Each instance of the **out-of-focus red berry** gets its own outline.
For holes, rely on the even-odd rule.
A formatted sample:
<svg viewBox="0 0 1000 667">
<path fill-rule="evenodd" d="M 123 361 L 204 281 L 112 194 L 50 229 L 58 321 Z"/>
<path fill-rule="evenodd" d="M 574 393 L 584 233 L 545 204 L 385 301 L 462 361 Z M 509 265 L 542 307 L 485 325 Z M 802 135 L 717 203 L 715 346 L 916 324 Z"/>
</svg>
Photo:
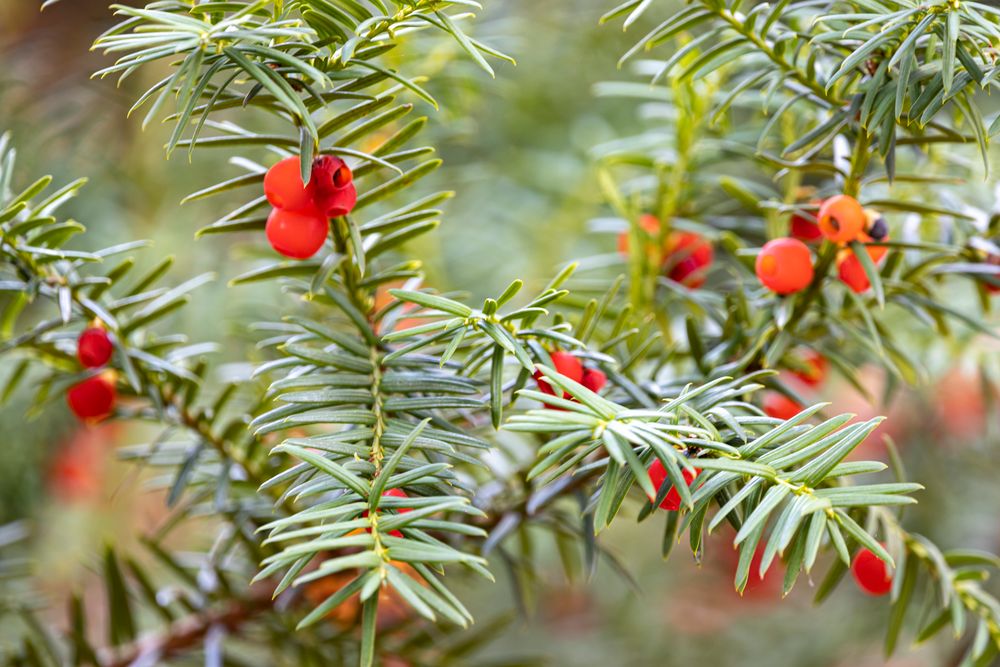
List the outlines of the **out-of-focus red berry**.
<svg viewBox="0 0 1000 667">
<path fill-rule="evenodd" d="M 855 198 L 844 194 L 840 194 L 824 200 L 820 207 L 818 215 L 818 224 L 821 231 L 828 239 L 836 243 L 848 243 L 858 238 L 859 234 L 864 231 L 867 220 L 864 209 Z"/>
<path fill-rule="evenodd" d="M 768 391 L 763 398 L 762 408 L 767 415 L 776 419 L 787 420 L 793 418 L 801 412 L 804 406 L 801 405 L 794 400 L 779 392 L 773 391 Z"/>
<path fill-rule="evenodd" d="M 712 245 L 703 237 L 697 233 L 679 231 L 672 233 L 668 239 L 665 260 L 665 266 L 667 277 L 692 289 L 700 287 L 704 284 L 708 268 L 713 261 L 714 253 Z"/>
<path fill-rule="evenodd" d="M 816 212 L 804 211 L 800 210 L 795 212 L 792 216 L 790 224 L 790 236 L 806 243 L 811 243 L 819 241 L 823 238 L 823 234 L 818 224 Z M 816 205 L 822 204 L 819 200 L 815 200 L 809 203 Z"/>
<path fill-rule="evenodd" d="M 639 225 L 642 230 L 651 237 L 655 237 L 659 231 L 660 225 L 659 220 L 654 216 L 650 214 L 644 214 L 639 219 Z M 617 248 L 620 254 L 628 256 L 630 247 L 630 232 L 627 230 L 620 233 L 617 240 Z"/>
<path fill-rule="evenodd" d="M 282 160 L 271 167 L 266 174 L 264 180 L 264 192 L 269 202 L 276 208 L 294 212 L 310 211 L 314 209 L 314 204 L 312 195 L 301 177 L 300 157 L 291 157 Z"/>
<path fill-rule="evenodd" d="M 596 393 L 600 391 L 605 386 L 607 381 L 607 377 L 605 373 L 598 369 L 586 368 L 583 373 L 581 384 L 588 389 Z"/>
<path fill-rule="evenodd" d="M 269 216 L 266 227 L 266 236 L 273 249 L 284 256 L 296 259 L 307 259 L 316 254 L 324 244 L 329 232 L 329 220 L 322 215 L 314 212 L 297 212 L 275 208 Z"/>
<path fill-rule="evenodd" d="M 986 263 L 992 266 L 1000 266 L 1000 254 L 991 254 L 986 258 Z M 992 294 L 1000 293 L 1000 284 L 996 284 L 984 281 L 984 284 L 988 292 Z M 992 274 L 991 278 L 997 281 L 1000 281 L 1000 274 Z"/>
<path fill-rule="evenodd" d="M 647 470 L 650 480 L 654 488 L 659 492 L 665 483 L 669 484 L 668 474 L 665 467 L 657 457 Z M 660 504 L 660 508 L 670 511 L 676 511 L 680 509 L 681 505 L 681 500 L 680 495 L 676 488 L 672 486 Z M 689 487 L 702 470 L 695 468 L 693 471 L 683 467 L 682 472 L 684 480 Z M 649 499 L 654 502 L 655 497 Z"/>
<path fill-rule="evenodd" d="M 82 332 L 78 338 L 77 345 L 77 358 L 85 368 L 97 368 L 107 364 L 113 353 L 113 344 L 109 335 L 102 327 L 89 327 Z"/>
<path fill-rule="evenodd" d="M 80 419 L 86 421 L 98 421 L 110 415 L 113 409 L 117 395 L 113 373 L 107 373 L 91 376 L 70 388 L 67 393 L 67 402 L 72 412 Z"/>
<path fill-rule="evenodd" d="M 882 596 L 888 594 L 891 590 L 893 581 L 886 564 L 873 551 L 863 547 L 853 559 L 851 566 L 852 575 L 859 587 L 866 593 L 873 596 Z"/>
<path fill-rule="evenodd" d="M 313 202 L 318 210 L 324 213 L 329 217 L 337 217 L 346 215 L 352 211 L 357 201 L 357 194 L 353 179 L 353 175 L 347 164 L 338 157 L 327 155 L 317 158 L 314 162 L 309 188 Z"/>
<path fill-rule="evenodd" d="M 827 360 L 818 352 L 810 348 L 805 348 L 800 351 L 798 355 L 804 367 L 793 371 L 792 374 L 806 385 L 814 387 L 820 385 L 826 377 L 828 366 Z"/>
<path fill-rule="evenodd" d="M 394 488 L 383 492 L 382 496 L 386 497 L 407 498 L 408 496 L 401 488 Z M 400 507 L 391 511 L 392 513 L 403 514 L 411 512 L 412 508 Z M 396 530 L 391 530 L 388 535 L 395 537 L 403 537 L 402 531 Z M 368 510 L 364 510 L 362 516 L 366 519 L 369 515 Z M 366 532 L 372 532 L 370 527 L 366 528 Z M 380 508 L 378 512 L 382 515 L 383 511 Z"/>
<path fill-rule="evenodd" d="M 781 295 L 794 293 L 806 288 L 813 281 L 814 273 L 811 254 L 808 247 L 801 240 L 786 237 L 773 240 L 764 245 L 755 262 L 756 275 L 764 286 Z"/>
<path fill-rule="evenodd" d="M 567 352 L 563 351 L 555 351 L 550 356 L 554 368 L 559 374 L 564 376 L 571 380 L 582 384 L 584 373 L 584 369 L 581 362 L 578 358 Z M 533 376 L 537 384 L 540 391 L 553 396 L 557 396 L 555 389 L 547 382 L 541 372 L 536 370 Z M 568 399 L 572 398 L 570 394 L 564 392 L 562 397 Z M 546 405 L 546 407 L 554 408 L 557 406 L 552 406 Z"/>
</svg>

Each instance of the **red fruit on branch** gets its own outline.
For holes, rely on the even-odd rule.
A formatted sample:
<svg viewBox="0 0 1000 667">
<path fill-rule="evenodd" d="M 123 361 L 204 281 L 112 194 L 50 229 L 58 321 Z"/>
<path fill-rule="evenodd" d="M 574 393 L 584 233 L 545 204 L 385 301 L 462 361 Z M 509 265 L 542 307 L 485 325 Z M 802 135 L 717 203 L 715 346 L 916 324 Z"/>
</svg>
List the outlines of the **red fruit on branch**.
<svg viewBox="0 0 1000 667">
<path fill-rule="evenodd" d="M 765 394 L 763 401 L 762 408 L 767 415 L 776 419 L 788 420 L 796 416 L 804 407 L 794 400 L 779 392 L 772 391 Z"/>
<path fill-rule="evenodd" d="M 764 245 L 755 262 L 756 275 L 764 286 L 781 295 L 794 293 L 806 288 L 813 281 L 814 273 L 811 253 L 806 245 L 797 239 L 785 237 L 773 240 Z"/>
<path fill-rule="evenodd" d="M 667 244 L 665 263 L 666 274 L 669 278 L 690 288 L 698 288 L 704 284 L 708 268 L 713 261 L 714 253 L 712 246 L 705 238 L 698 234 L 690 232 L 675 232 L 670 235 Z"/>
<path fill-rule="evenodd" d="M 110 415 L 113 410 L 117 395 L 116 391 L 114 373 L 107 373 L 91 376 L 70 388 L 67 393 L 67 402 L 72 412 L 80 419 L 86 421 L 98 421 Z"/>
<path fill-rule="evenodd" d="M 109 335 L 103 328 L 94 326 L 85 329 L 77 339 L 77 357 L 83 367 L 87 368 L 98 368 L 107 364 L 113 353 L 113 344 Z"/>
<path fill-rule="evenodd" d="M 337 217 L 346 215 L 352 211 L 357 201 L 357 194 L 351 170 L 343 160 L 334 156 L 321 156 L 314 161 L 309 188 L 313 201 L 317 209 L 330 217 Z"/>
<path fill-rule="evenodd" d="M 584 370 L 581 384 L 588 389 L 596 393 L 600 391 L 605 386 L 607 381 L 607 377 L 605 373 L 597 369 L 588 368 Z"/>
<path fill-rule="evenodd" d="M 828 366 L 827 360 L 818 352 L 810 348 L 805 348 L 799 352 L 799 356 L 802 363 L 803 368 L 792 371 L 793 375 L 806 385 L 813 387 L 820 385 L 826 377 Z"/>
<path fill-rule="evenodd" d="M 558 373 L 575 382 L 582 383 L 584 375 L 584 369 L 581 362 L 578 358 L 567 352 L 563 351 L 555 351 L 550 356 L 554 368 Z M 558 396 L 555 390 L 546 380 L 540 371 L 536 370 L 533 376 L 540 391 L 553 396 Z M 562 397 L 568 399 L 572 398 L 570 394 L 564 392 Z M 546 405 L 546 407 L 555 408 L 555 406 Z"/>
<path fill-rule="evenodd" d="M 657 493 L 662 490 L 664 484 L 670 484 L 666 469 L 661 461 L 657 457 L 647 470 L 652 485 L 657 489 Z M 680 509 L 681 505 L 681 498 L 679 492 L 672 485 L 660 505 L 660 508 L 670 511 L 676 511 Z M 689 488 L 702 470 L 696 468 L 692 470 L 685 468 L 682 471 L 682 475 L 686 483 Z M 655 501 L 655 497 L 651 497 L 650 502 Z"/>
<path fill-rule="evenodd" d="M 816 212 L 796 211 L 792 216 L 790 224 L 790 236 L 806 243 L 811 243 L 819 241 L 823 238 L 823 234 L 817 222 Z M 816 205 L 822 204 L 817 200 L 810 203 Z"/>
<path fill-rule="evenodd" d="M 863 293 L 870 288 L 871 284 L 863 264 L 853 250 L 845 250 L 837 260 L 838 277 L 856 293 Z M 865 250 L 874 264 L 878 264 L 888 252 L 888 246 L 880 245 L 864 245 Z M 870 241 L 867 235 L 863 235 L 861 240 Z"/>
<path fill-rule="evenodd" d="M 866 593 L 873 596 L 882 596 L 888 594 L 891 590 L 893 581 L 885 562 L 869 549 L 864 548 L 857 553 L 851 564 L 852 575 L 859 587 Z"/>
<path fill-rule="evenodd" d="M 650 214 L 645 214 L 639 217 L 639 227 L 648 235 L 655 238 L 659 231 L 660 225 L 658 218 Z M 630 245 L 630 233 L 627 229 L 619 234 L 617 240 L 617 248 L 619 253 L 627 257 L 629 253 Z"/>
<path fill-rule="evenodd" d="M 828 198 L 821 204 L 818 215 L 818 224 L 821 232 L 831 241 L 841 244 L 856 240 L 866 227 L 867 219 L 864 209 L 856 199 L 848 195 L 841 194 Z"/>
<path fill-rule="evenodd" d="M 393 488 L 383 492 L 382 497 L 408 498 L 408 496 L 401 488 Z M 398 507 L 390 513 L 403 514 L 411 512 L 413 508 L 403 507 Z M 403 537 L 402 531 L 396 530 L 391 530 L 388 535 L 395 537 Z M 369 513 L 366 509 L 361 515 L 365 518 L 369 517 Z M 371 532 L 371 528 L 366 528 L 366 532 Z M 379 508 L 379 515 L 384 512 Z"/>
<path fill-rule="evenodd" d="M 313 197 L 306 184 L 301 179 L 300 157 L 292 157 L 281 160 L 271 167 L 266 174 L 264 180 L 264 192 L 269 202 L 276 208 L 295 212 L 309 211 L 314 209 Z"/>
<path fill-rule="evenodd" d="M 317 253 L 323 245 L 329 233 L 329 220 L 317 212 L 297 212 L 275 208 L 269 216 L 266 227 L 266 236 L 273 249 L 284 256 L 296 259 L 308 259 Z"/>
</svg>

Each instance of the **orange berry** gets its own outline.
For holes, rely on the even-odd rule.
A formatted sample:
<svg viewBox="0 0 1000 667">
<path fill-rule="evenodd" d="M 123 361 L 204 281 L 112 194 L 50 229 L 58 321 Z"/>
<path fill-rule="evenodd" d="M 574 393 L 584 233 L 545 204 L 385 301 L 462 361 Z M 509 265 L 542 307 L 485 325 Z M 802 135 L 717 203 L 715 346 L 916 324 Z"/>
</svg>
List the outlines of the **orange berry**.
<svg viewBox="0 0 1000 667">
<path fill-rule="evenodd" d="M 314 208 L 313 198 L 307 186 L 301 179 L 300 158 L 296 156 L 281 160 L 270 168 L 264 177 L 264 192 L 269 202 L 276 208 L 292 211 L 308 211 Z"/>
<path fill-rule="evenodd" d="M 800 240 L 786 237 L 769 241 L 758 254 L 755 265 L 756 275 L 764 286 L 779 294 L 790 294 L 804 289 L 812 282 L 814 275 L 811 253 L 806 245 Z"/>
<path fill-rule="evenodd" d="M 775 419 L 788 420 L 799 414 L 803 408 L 798 402 L 779 392 L 767 392 L 763 398 L 762 408 L 767 415 Z"/>
<path fill-rule="evenodd" d="M 329 232 L 329 220 L 317 212 L 297 212 L 275 208 L 269 216 L 266 227 L 266 236 L 273 249 L 280 254 L 296 259 L 306 259 L 316 254 L 324 244 Z"/>
<path fill-rule="evenodd" d="M 639 217 L 639 225 L 642 230 L 651 237 L 655 237 L 659 230 L 660 224 L 658 219 L 654 216 L 650 214 L 645 214 Z M 627 230 L 620 233 L 617 240 L 617 248 L 620 254 L 628 256 L 630 245 L 630 231 Z"/>
<path fill-rule="evenodd" d="M 891 591 L 893 581 L 886 564 L 874 552 L 864 547 L 853 559 L 851 566 L 852 575 L 859 587 L 868 594 L 874 596 L 882 596 L 887 594 Z"/>
<path fill-rule="evenodd" d="M 866 226 L 867 220 L 864 209 L 856 199 L 848 195 L 840 194 L 827 199 L 821 205 L 818 215 L 818 222 L 821 232 L 830 240 L 837 243 L 847 243 L 856 239 Z"/>
<path fill-rule="evenodd" d="M 665 483 L 669 483 L 668 476 L 666 469 L 660 460 L 656 458 L 647 470 L 650 480 L 659 493 Z M 672 486 L 661 503 L 660 508 L 670 511 L 676 511 L 680 509 L 681 505 L 681 499 L 678 491 Z M 682 469 L 682 475 L 686 483 L 689 487 L 702 470 L 695 468 L 693 471 L 686 468 Z M 655 496 L 649 499 L 655 501 Z"/>
</svg>

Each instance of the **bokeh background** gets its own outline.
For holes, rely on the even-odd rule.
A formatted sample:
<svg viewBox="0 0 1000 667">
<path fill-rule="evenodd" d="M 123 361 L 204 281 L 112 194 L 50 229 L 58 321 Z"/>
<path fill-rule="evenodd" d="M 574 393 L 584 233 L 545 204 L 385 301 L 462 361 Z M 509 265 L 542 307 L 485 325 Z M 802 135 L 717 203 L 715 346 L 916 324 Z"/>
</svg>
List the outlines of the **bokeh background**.
<svg viewBox="0 0 1000 667">
<path fill-rule="evenodd" d="M 475 34 L 516 57 L 519 66 L 500 65 L 494 81 L 459 56 L 451 43 L 419 43 L 441 111 L 422 105 L 431 119 L 426 137 L 446 161 L 427 186 L 457 190 L 440 231 L 410 245 L 408 252 L 423 259 L 433 285 L 483 296 L 497 292 L 516 276 L 538 286 L 568 259 L 612 251 L 613 236 L 594 232 L 592 220 L 604 215 L 591 154 L 593 146 L 628 134 L 636 121 L 633 103 L 594 96 L 595 83 L 622 77 L 614 63 L 646 25 L 623 35 L 619 25 L 597 25 L 608 0 L 510 0 L 489 3 Z M 180 205 L 182 197 L 218 179 L 228 169 L 225 154 L 208 151 L 164 157 L 167 129 L 154 123 L 142 131 L 141 114 L 125 119 L 136 93 L 155 80 L 155 71 L 143 71 L 121 85 L 89 76 L 108 61 L 89 49 L 92 39 L 112 22 L 104 0 L 68 0 L 40 14 L 37 0 L 0 0 L 0 128 L 14 133 L 23 181 L 51 172 L 60 183 L 85 175 L 91 182 L 68 210 L 90 230 L 81 244 L 92 248 L 140 238 L 153 241 L 142 262 L 175 256 L 175 282 L 210 269 L 218 274 L 169 324 L 194 339 L 224 342 L 217 373 L 255 356 L 249 324 L 281 308 L 281 292 L 256 285 L 227 289 L 226 282 L 254 264 L 264 252 L 258 239 L 209 236 L 194 242 L 194 232 L 227 210 L 221 199 Z M 881 644 L 888 608 L 886 601 L 865 598 L 848 583 L 821 607 L 813 608 L 807 580 L 782 602 L 776 582 L 766 581 L 742 599 L 732 591 L 733 559 L 723 533 L 710 544 L 708 558 L 699 568 L 681 547 L 667 564 L 660 559 L 661 517 L 639 524 L 621 521 L 601 539 L 627 572 L 605 564 L 590 578 L 567 579 L 551 544 L 541 534 L 535 546 L 546 564 L 527 596 L 515 595 L 501 567 L 497 585 L 477 584 L 464 595 L 484 615 L 525 608 L 486 651 L 490 654 L 537 656 L 554 665 L 776 665 L 824 667 L 882 665 Z M 907 526 L 947 547 L 1000 548 L 998 436 L 1000 432 L 995 386 L 981 360 L 998 357 L 996 343 L 965 335 L 951 345 L 913 336 L 929 372 L 926 386 L 897 393 L 889 405 L 872 405 L 834 377 L 819 394 L 843 411 L 890 414 L 885 431 L 898 443 L 910 476 L 928 486 L 906 517 Z M 143 477 L 115 458 L 115 448 L 143 440 L 144 429 L 122 424 L 82 430 L 58 401 L 38 414 L 29 414 L 30 393 L 20 391 L 0 411 L 0 523 L 27 518 L 44 529 L 37 556 L 50 574 L 46 585 L 56 590 L 88 578 L 89 556 L 105 541 L 127 542 L 138 529 L 162 518 L 163 497 L 143 492 Z M 891 665 L 936 667 L 954 662 L 954 646 L 948 642 L 905 648 Z M 882 396 L 885 380 L 874 368 L 865 378 L 874 396 Z M 970 183 L 967 194 L 981 201 L 993 191 L 982 183 Z M 884 449 L 874 437 L 866 456 L 885 457 Z"/>
</svg>

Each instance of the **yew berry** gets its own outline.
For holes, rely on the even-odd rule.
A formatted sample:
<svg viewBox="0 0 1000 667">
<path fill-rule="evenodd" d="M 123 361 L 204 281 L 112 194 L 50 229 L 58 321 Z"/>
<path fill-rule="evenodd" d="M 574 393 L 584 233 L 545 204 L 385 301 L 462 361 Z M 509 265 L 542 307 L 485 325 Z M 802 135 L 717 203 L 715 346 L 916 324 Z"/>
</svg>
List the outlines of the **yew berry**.
<svg viewBox="0 0 1000 667">
<path fill-rule="evenodd" d="M 893 581 L 885 562 L 869 549 L 863 548 L 854 558 L 851 565 L 852 575 L 859 587 L 868 594 L 874 596 L 882 596 L 888 594 L 891 590 Z"/>
<path fill-rule="evenodd" d="M 992 294 L 1000 293 L 1000 284 L 988 282 L 983 282 L 988 292 Z M 994 266 L 1000 266 L 1000 255 L 992 254 L 986 260 L 987 264 Z M 1000 274 L 992 274 L 992 278 L 995 280 L 1000 281 Z"/>
<path fill-rule="evenodd" d="M 393 488 L 383 492 L 382 497 L 386 497 L 407 498 L 408 496 L 401 488 Z M 411 512 L 413 508 L 401 507 L 395 510 L 395 513 L 404 514 Z M 388 535 L 395 537 L 403 537 L 402 531 L 396 530 L 391 530 Z M 362 516 L 366 519 L 369 515 L 368 510 L 364 510 Z M 370 533 L 371 529 L 370 527 L 365 530 Z"/>
<path fill-rule="evenodd" d="M 313 198 L 306 184 L 302 182 L 300 157 L 292 157 L 281 160 L 271 167 L 266 174 L 264 180 L 264 192 L 269 202 L 276 208 L 292 211 L 308 211 L 314 208 Z"/>
<path fill-rule="evenodd" d="M 314 203 L 317 209 L 330 217 L 338 217 L 350 213 L 357 201 L 356 189 L 353 183 L 353 175 L 347 164 L 340 158 L 328 155 L 317 158 L 314 162 L 309 188 Z"/>
<path fill-rule="evenodd" d="M 871 287 L 870 281 L 862 263 L 854 252 L 845 250 L 838 259 L 837 264 L 839 279 L 849 286 L 855 293 L 863 293 Z M 872 245 L 866 245 L 865 250 L 874 263 L 878 263 L 884 258 L 888 251 L 888 246 Z M 866 241 L 871 240 L 865 235 L 861 240 Z"/>
<path fill-rule="evenodd" d="M 675 232 L 670 235 L 667 244 L 665 266 L 666 273 L 669 278 L 690 288 L 697 288 L 704 284 L 707 271 L 713 260 L 714 254 L 712 246 L 705 238 L 698 234 L 690 232 Z"/>
<path fill-rule="evenodd" d="M 113 345 L 109 335 L 104 329 L 96 326 L 85 329 L 77 339 L 77 356 L 81 364 L 86 368 L 97 368 L 106 365 L 113 354 Z"/>
<path fill-rule="evenodd" d="M 813 281 L 814 273 L 811 254 L 808 247 L 801 240 L 785 237 L 769 241 L 758 254 L 755 265 L 756 275 L 764 286 L 779 294 L 790 294 L 806 288 Z"/>
<path fill-rule="evenodd" d="M 558 373 L 575 382 L 582 383 L 584 376 L 584 370 L 582 364 L 578 358 L 567 352 L 563 351 L 555 351 L 550 356 L 554 368 Z M 541 372 L 536 370 L 533 376 L 537 384 L 540 391 L 553 396 L 557 395 L 556 391 L 545 379 Z M 571 395 L 567 393 L 563 393 L 563 398 L 570 399 Z M 546 406 L 548 407 L 555 408 L 555 406 Z"/>
<path fill-rule="evenodd" d="M 86 421 L 98 421 L 110 415 L 113 409 L 117 394 L 116 393 L 115 382 L 113 373 L 104 373 L 87 378 L 72 387 L 67 391 L 67 402 L 72 412 L 80 419 Z"/>
<path fill-rule="evenodd" d="M 584 370 L 581 384 L 588 389 L 596 393 L 600 391 L 605 386 L 607 381 L 607 377 L 605 373 L 597 369 L 588 368 Z"/>
<path fill-rule="evenodd" d="M 815 212 L 800 211 L 795 212 L 791 218 L 790 229 L 790 236 L 806 243 L 810 243 L 818 241 L 823 238 L 823 234 L 818 224 Z M 810 203 L 818 206 L 822 202 L 817 200 Z"/>
<path fill-rule="evenodd" d="M 827 199 L 821 204 L 818 215 L 818 222 L 821 232 L 830 240 L 837 243 L 848 243 L 858 238 L 859 234 L 864 231 L 867 220 L 864 209 L 856 199 L 848 195 L 840 194 Z"/>
<path fill-rule="evenodd" d="M 792 418 L 799 414 L 803 408 L 798 402 L 779 392 L 768 392 L 764 397 L 762 407 L 765 413 L 769 416 L 776 419 L 787 420 Z"/>
<path fill-rule="evenodd" d="M 662 462 L 657 457 L 647 471 L 650 480 L 659 493 L 665 483 L 669 483 L 667 471 Z M 681 505 L 680 493 L 672 485 L 660 505 L 660 508 L 670 511 L 676 511 L 680 509 Z M 702 470 L 696 468 L 692 469 L 682 468 L 682 475 L 686 483 L 689 487 Z M 652 497 L 649 501 L 654 501 L 656 497 Z"/>
<path fill-rule="evenodd" d="M 802 349 L 799 355 L 801 363 L 801 368 L 793 371 L 793 375 L 807 385 L 815 387 L 822 383 L 827 374 L 828 362 L 821 354 L 810 348 Z"/>
<path fill-rule="evenodd" d="M 321 214 L 314 212 L 298 212 L 275 208 L 269 216 L 266 227 L 266 236 L 273 249 L 281 254 L 294 259 L 306 259 L 313 256 L 323 245 L 329 233 L 329 220 Z"/>
</svg>

